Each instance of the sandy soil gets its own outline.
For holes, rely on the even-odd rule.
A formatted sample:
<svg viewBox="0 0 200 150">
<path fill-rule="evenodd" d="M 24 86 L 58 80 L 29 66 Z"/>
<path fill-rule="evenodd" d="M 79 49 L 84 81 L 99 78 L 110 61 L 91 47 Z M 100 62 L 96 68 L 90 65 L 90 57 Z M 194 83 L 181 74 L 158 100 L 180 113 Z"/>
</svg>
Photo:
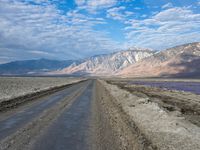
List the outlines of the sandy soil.
<svg viewBox="0 0 200 150">
<path fill-rule="evenodd" d="M 93 128 L 93 136 L 92 143 L 93 141 L 93 146 L 91 150 L 135 150 L 144 149 L 149 150 L 154 149 L 153 146 L 147 138 L 141 133 L 139 128 L 135 125 L 135 123 L 130 120 L 130 116 L 126 114 L 121 106 L 115 99 L 108 89 L 107 90 L 107 85 L 102 84 L 102 82 L 97 82 L 96 84 L 96 88 L 94 92 L 95 98 L 94 96 L 93 105 L 93 116 L 92 123 L 94 127 Z"/>
<path fill-rule="evenodd" d="M 111 141 L 110 144 L 104 144 L 107 145 L 107 149 L 111 143 L 112 144 L 117 146 L 112 149 L 155 149 L 166 150 L 170 149 L 179 150 L 187 150 L 189 149 L 196 150 L 200 149 L 200 130 L 198 122 L 194 121 L 193 117 L 199 116 L 198 112 L 199 110 L 199 96 L 192 94 L 191 95 L 180 93 L 176 93 L 163 91 L 163 93 L 160 91 L 154 91 L 154 93 L 160 96 L 152 99 L 151 91 L 145 89 L 149 95 L 143 92 L 139 92 L 135 93 L 135 89 L 131 90 L 132 87 L 128 87 L 120 85 L 115 85 L 109 84 L 103 81 L 99 81 L 99 86 L 101 90 L 98 90 L 99 96 L 99 100 L 102 104 L 98 106 L 103 110 L 100 111 L 106 113 L 102 116 L 106 119 L 99 119 L 102 120 L 107 120 L 103 128 L 111 132 L 107 132 L 104 130 L 107 134 L 111 134 L 111 136 L 103 136 L 108 139 L 102 138 L 106 141 Z M 172 113 L 171 109 L 175 104 L 176 108 Z M 191 115 L 188 119 L 185 114 L 185 111 L 187 115 Z M 171 99 L 168 97 L 173 96 Z M 103 134 L 101 131 L 99 134 Z M 104 149 L 104 147 L 99 149 Z M 114 141 L 116 143 L 112 143 Z"/>
<path fill-rule="evenodd" d="M 188 92 L 184 92 L 173 90 L 168 90 L 152 87 L 145 86 L 139 85 L 127 85 L 126 83 L 122 82 L 113 82 L 111 83 L 116 84 L 121 88 L 127 90 L 133 94 L 138 96 L 139 97 L 148 98 L 149 100 L 150 101 L 158 104 L 160 108 L 171 114 L 175 114 L 179 116 L 185 117 L 185 119 L 186 119 L 192 123 L 200 127 L 200 95 L 198 95 Z"/>
</svg>

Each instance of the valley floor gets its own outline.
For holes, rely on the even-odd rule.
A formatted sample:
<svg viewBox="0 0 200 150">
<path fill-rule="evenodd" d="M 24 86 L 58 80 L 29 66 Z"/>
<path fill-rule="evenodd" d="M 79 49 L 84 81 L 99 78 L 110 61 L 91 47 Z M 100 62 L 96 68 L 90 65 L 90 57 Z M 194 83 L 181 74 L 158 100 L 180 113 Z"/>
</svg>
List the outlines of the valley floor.
<svg viewBox="0 0 200 150">
<path fill-rule="evenodd" d="M 38 98 L 25 103 L 20 104 L 14 108 L 10 107 L 9 109 L 2 110 L 0 116 L 0 150 L 45 150 L 50 149 L 90 150 L 151 150 L 174 150 L 200 150 L 200 95 L 190 93 L 157 88 L 140 85 L 128 84 L 124 81 L 118 79 L 114 80 L 102 79 L 89 79 L 85 81 L 78 82 Z"/>
</svg>

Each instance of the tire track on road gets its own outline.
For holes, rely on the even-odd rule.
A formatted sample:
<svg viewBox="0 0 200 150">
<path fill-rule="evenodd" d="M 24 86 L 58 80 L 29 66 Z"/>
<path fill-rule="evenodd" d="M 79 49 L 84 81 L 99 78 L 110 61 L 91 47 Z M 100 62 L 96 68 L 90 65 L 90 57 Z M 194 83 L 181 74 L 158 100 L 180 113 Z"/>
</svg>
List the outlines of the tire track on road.
<svg viewBox="0 0 200 150">
<path fill-rule="evenodd" d="M 87 87 L 82 93 L 74 102 L 70 107 L 69 109 L 65 109 L 63 112 L 54 122 L 44 133 L 44 134 L 37 139 L 36 140 L 28 149 L 35 150 L 48 150 L 50 149 L 55 150 L 59 149 L 60 150 L 67 150 L 65 149 L 74 150 L 88 150 L 90 145 L 89 141 L 91 124 L 90 125 L 91 113 L 91 105 L 92 95 L 94 84 L 95 83 L 91 81 Z"/>
</svg>

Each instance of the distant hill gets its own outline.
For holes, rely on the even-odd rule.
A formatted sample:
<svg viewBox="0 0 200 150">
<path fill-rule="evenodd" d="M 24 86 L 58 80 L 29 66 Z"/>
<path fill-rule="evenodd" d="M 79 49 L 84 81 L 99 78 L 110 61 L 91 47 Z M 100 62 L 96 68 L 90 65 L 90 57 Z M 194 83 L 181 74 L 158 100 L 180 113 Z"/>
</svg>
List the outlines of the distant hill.
<svg viewBox="0 0 200 150">
<path fill-rule="evenodd" d="M 41 73 L 49 71 L 51 71 L 64 68 L 67 67 L 73 63 L 78 63 L 78 61 L 70 60 L 61 61 L 57 60 L 41 59 L 37 59 L 39 60 L 29 60 L 19 61 L 15 61 L 8 63 L 4 64 L 0 64 L 0 74 L 3 75 L 12 75 L 29 74 L 34 74 Z"/>
<path fill-rule="evenodd" d="M 108 76 L 115 75 L 115 73 L 122 69 L 127 67 L 132 64 L 133 64 L 146 57 L 153 55 L 156 52 L 149 49 L 131 48 L 129 50 L 116 52 L 111 54 L 99 55 L 92 57 L 87 59 L 81 63 L 76 65 L 70 65 L 70 66 L 51 73 L 56 74 L 67 74 L 82 75 L 99 76 L 103 75 L 104 76 Z"/>
<path fill-rule="evenodd" d="M 118 76 L 129 77 L 184 77 L 188 78 L 195 77 L 199 78 L 200 76 L 200 43 L 196 42 L 198 43 L 192 43 L 174 47 L 166 50 L 161 51 L 155 54 L 136 63 L 131 65 L 128 67 L 121 70 L 117 73 Z"/>
</svg>

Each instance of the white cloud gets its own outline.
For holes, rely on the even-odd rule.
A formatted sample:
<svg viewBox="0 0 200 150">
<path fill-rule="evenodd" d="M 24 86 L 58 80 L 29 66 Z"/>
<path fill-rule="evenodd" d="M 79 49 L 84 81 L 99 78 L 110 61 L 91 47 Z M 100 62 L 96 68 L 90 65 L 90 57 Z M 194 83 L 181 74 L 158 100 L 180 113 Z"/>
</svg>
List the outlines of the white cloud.
<svg viewBox="0 0 200 150">
<path fill-rule="evenodd" d="M 110 7 L 116 4 L 118 2 L 115 0 L 88 0 L 87 5 L 88 3 L 88 6 L 96 8 L 105 8 Z"/>
<path fill-rule="evenodd" d="M 130 20 L 126 22 L 126 23 L 130 25 L 125 28 L 126 32 L 126 38 L 130 41 L 128 42 L 139 46 L 143 46 L 157 49 L 161 49 L 166 48 L 180 44 L 188 43 L 189 42 L 200 41 L 200 14 L 199 14 L 192 12 L 189 8 L 181 7 L 183 8 L 177 7 L 169 9 L 165 10 L 164 10 L 159 13 L 155 14 L 153 17 L 142 20 Z"/>
<path fill-rule="evenodd" d="M 48 56 L 52 56 L 52 54 L 48 52 L 41 51 L 33 50 L 35 51 L 30 51 L 30 53 L 35 54 L 41 56 L 47 55 Z"/>
<path fill-rule="evenodd" d="M 165 21 L 163 22 L 172 21 L 196 21 L 198 22 L 200 18 L 200 14 L 194 14 L 190 9 L 186 8 L 170 8 L 172 9 L 168 9 L 159 13 L 154 16 L 154 19 L 158 21 Z"/>
<path fill-rule="evenodd" d="M 107 10 L 107 18 L 110 18 L 114 20 L 125 21 L 127 18 L 128 17 L 133 15 L 135 13 L 128 11 L 126 11 L 126 7 L 122 6 L 118 7 L 114 7 L 110 9 Z"/>
<path fill-rule="evenodd" d="M 97 24 L 105 24 L 104 19 L 91 17 L 81 14 L 76 11 L 72 11 L 64 15 L 56 8 L 53 4 L 49 3 L 45 5 L 33 5 L 29 3 L 24 3 L 17 0 L 10 1 L 6 1 L 2 0 L 0 3 L 0 52 L 2 56 L 8 56 L 17 59 L 33 59 L 30 57 L 50 57 L 58 59 L 72 59 L 81 58 L 104 52 L 115 49 L 117 47 L 117 43 L 112 40 L 108 37 L 107 33 L 94 30 L 93 27 Z M 39 0 L 36 2 L 43 2 L 46 0 Z M 34 54 L 36 55 L 30 55 L 30 53 Z"/>
<path fill-rule="evenodd" d="M 86 0 L 75 0 L 75 2 L 78 6 L 83 5 L 86 3 Z"/>
<path fill-rule="evenodd" d="M 116 5 L 118 1 L 119 0 L 77 0 L 75 1 L 78 6 L 78 9 L 84 9 L 91 13 L 97 13 L 98 11 L 99 10 L 109 8 Z"/>
<path fill-rule="evenodd" d="M 108 10 L 107 11 L 107 18 L 111 18 L 115 20 L 124 20 L 125 19 L 125 15 L 120 11 L 125 10 L 125 7 L 121 6 L 122 7 L 115 7 Z"/>
<path fill-rule="evenodd" d="M 134 13 L 130 11 L 126 11 L 124 12 L 126 16 L 130 16 L 134 14 Z"/>
<path fill-rule="evenodd" d="M 162 6 L 163 9 L 172 8 L 173 6 L 173 4 L 172 3 L 168 3 Z"/>
</svg>

